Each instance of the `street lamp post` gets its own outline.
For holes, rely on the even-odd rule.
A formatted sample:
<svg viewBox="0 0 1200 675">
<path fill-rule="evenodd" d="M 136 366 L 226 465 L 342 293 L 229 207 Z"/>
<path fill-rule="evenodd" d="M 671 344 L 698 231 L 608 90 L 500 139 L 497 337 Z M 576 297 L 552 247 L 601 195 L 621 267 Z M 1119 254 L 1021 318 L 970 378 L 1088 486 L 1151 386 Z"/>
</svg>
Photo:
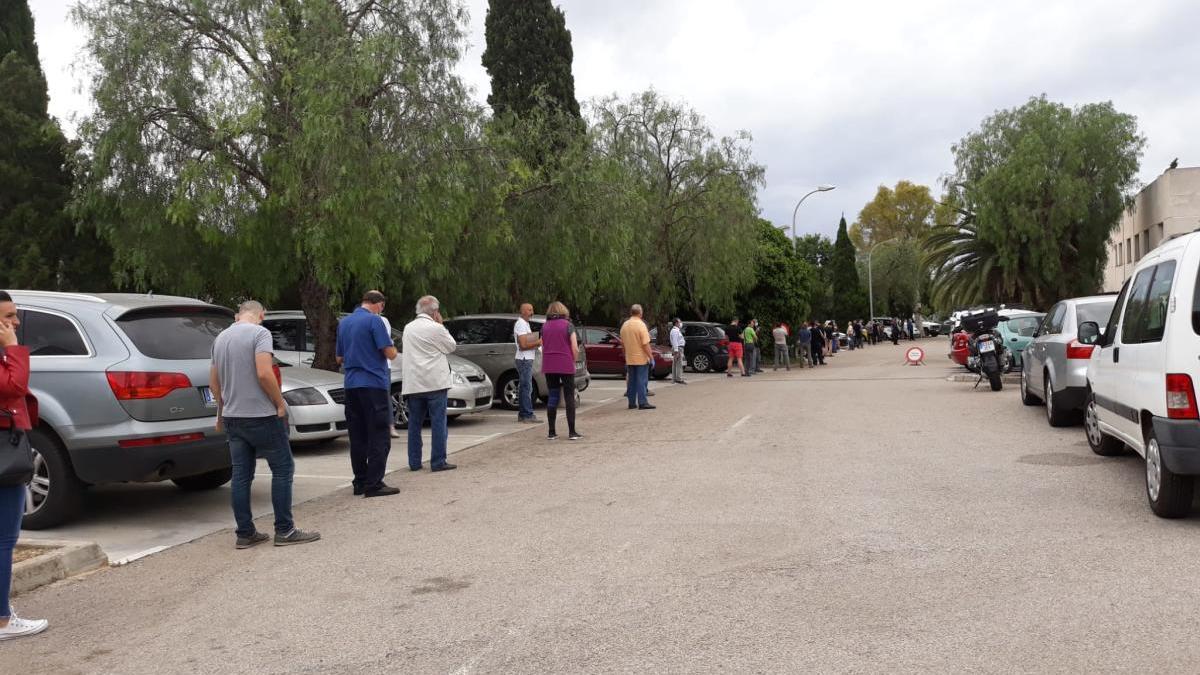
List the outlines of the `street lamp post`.
<svg viewBox="0 0 1200 675">
<path fill-rule="evenodd" d="M 872 244 L 868 249 L 868 276 L 869 290 L 870 320 L 874 321 L 875 317 L 873 299 L 873 286 L 872 263 L 872 255 L 875 248 L 881 245 L 897 241 L 898 238 L 894 237 L 889 239 Z"/>
<path fill-rule="evenodd" d="M 792 225 L 792 230 L 793 250 L 796 251 L 796 218 L 799 207 L 809 196 L 818 192 L 826 192 L 836 189 L 836 185 L 826 184 L 822 184 L 802 197 L 797 204 L 793 212 Z"/>
</svg>

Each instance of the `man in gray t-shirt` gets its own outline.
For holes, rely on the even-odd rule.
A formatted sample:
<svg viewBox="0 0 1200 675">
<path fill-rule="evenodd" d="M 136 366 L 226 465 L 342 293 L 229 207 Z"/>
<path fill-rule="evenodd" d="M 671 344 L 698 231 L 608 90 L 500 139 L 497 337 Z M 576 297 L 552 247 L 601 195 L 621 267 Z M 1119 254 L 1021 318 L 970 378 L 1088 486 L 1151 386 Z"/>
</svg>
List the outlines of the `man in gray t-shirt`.
<svg viewBox="0 0 1200 675">
<path fill-rule="evenodd" d="M 232 465 L 232 505 L 237 526 L 237 549 L 247 548 L 266 541 L 269 537 L 255 529 L 250 503 L 250 489 L 258 456 L 266 459 L 272 472 L 272 501 L 275 519 L 275 546 L 306 543 L 320 539 L 319 533 L 302 531 L 294 527 L 291 510 L 294 461 L 290 447 L 286 405 L 275 373 L 271 333 L 261 325 L 265 313 L 262 304 L 251 300 L 240 304 L 236 322 L 217 336 L 213 345 L 210 386 L 218 408 L 216 429 L 227 433 Z"/>
</svg>

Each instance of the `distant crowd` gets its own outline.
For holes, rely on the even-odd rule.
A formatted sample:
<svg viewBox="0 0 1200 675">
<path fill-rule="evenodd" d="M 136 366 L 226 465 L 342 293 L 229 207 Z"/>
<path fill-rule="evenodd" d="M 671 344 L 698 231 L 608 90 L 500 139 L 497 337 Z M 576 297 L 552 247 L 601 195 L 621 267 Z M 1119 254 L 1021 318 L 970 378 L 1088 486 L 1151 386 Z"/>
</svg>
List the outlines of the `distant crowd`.
<svg viewBox="0 0 1200 675">
<path fill-rule="evenodd" d="M 918 328 L 912 319 L 893 318 L 886 320 L 859 320 L 848 322 L 844 332 L 839 332 L 837 324 L 831 320 L 821 323 L 810 320 L 802 322 L 794 332 L 791 326 L 783 322 L 776 323 L 770 332 L 774 349 L 773 370 L 778 370 L 781 366 L 790 371 L 791 359 L 795 357 L 800 368 L 826 365 L 826 359 L 838 353 L 843 343 L 849 351 L 889 341 L 897 345 L 901 339 L 916 340 Z M 734 377 L 735 370 L 745 377 L 764 372 L 760 365 L 759 320 L 751 318 L 744 327 L 735 317 L 725 329 L 729 344 L 726 377 Z"/>
</svg>

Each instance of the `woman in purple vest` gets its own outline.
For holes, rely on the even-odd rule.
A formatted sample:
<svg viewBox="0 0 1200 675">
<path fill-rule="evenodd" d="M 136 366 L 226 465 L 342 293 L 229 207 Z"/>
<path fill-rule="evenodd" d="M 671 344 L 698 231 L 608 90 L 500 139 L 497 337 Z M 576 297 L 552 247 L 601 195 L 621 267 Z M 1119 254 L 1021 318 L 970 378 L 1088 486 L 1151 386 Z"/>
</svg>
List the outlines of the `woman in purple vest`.
<svg viewBox="0 0 1200 675">
<path fill-rule="evenodd" d="M 546 321 L 541 332 L 543 358 L 541 367 L 549 388 L 546 411 L 548 423 L 548 440 L 556 440 L 556 415 L 560 397 L 564 400 L 570 441 L 583 438 L 575 429 L 575 365 L 579 351 L 578 341 L 573 326 L 569 320 L 569 311 L 563 303 L 555 301 L 548 308 Z"/>
</svg>

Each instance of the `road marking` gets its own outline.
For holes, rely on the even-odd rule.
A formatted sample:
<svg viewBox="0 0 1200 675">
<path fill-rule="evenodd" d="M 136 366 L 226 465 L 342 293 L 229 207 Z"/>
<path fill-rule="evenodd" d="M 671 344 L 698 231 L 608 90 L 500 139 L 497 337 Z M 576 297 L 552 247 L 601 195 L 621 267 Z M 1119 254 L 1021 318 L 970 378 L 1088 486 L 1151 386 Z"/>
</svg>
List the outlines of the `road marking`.
<svg viewBox="0 0 1200 675">
<path fill-rule="evenodd" d="M 309 474 L 294 474 L 292 478 L 312 479 L 335 480 L 343 481 L 348 479 L 344 476 L 317 475 Z M 269 472 L 256 472 L 255 477 L 271 477 L 273 473 Z"/>
<path fill-rule="evenodd" d="M 754 415 L 751 414 L 747 414 L 740 419 L 731 426 L 730 430 L 736 429 L 742 425 L 747 421 Z"/>
</svg>

